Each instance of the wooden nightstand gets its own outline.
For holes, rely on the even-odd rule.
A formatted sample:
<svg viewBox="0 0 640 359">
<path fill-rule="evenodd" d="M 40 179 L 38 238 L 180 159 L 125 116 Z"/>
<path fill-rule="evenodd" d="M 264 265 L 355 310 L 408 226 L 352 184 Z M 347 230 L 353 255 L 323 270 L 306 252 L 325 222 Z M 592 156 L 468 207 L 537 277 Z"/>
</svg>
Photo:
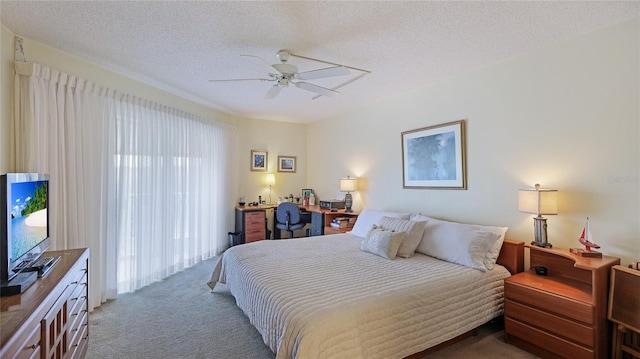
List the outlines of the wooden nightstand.
<svg viewBox="0 0 640 359">
<path fill-rule="evenodd" d="M 527 246 L 530 250 L 530 270 L 505 279 L 505 341 L 544 358 L 608 358 L 611 330 L 606 317 L 610 271 L 612 266 L 621 263 L 619 258 L 607 256 L 600 258 L 587 258 L 571 253 L 568 249 L 546 248 Z M 537 275 L 533 269 L 537 266 L 547 267 L 547 276 Z"/>
</svg>

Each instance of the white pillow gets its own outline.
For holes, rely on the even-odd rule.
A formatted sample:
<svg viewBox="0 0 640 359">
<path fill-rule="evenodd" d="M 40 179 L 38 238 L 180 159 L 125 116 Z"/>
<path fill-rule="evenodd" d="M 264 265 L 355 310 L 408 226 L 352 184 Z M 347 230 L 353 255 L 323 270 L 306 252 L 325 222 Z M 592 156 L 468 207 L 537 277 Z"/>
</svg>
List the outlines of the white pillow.
<svg viewBox="0 0 640 359">
<path fill-rule="evenodd" d="M 395 259 L 396 255 L 405 235 L 405 232 L 398 232 L 381 228 L 373 224 L 366 236 L 362 241 L 361 246 L 361 250 L 389 259 Z"/>
<path fill-rule="evenodd" d="M 454 241 L 471 241 L 475 237 L 480 236 L 481 231 L 496 234 L 496 239 L 492 241 L 492 246 L 486 251 L 483 262 L 484 266 L 487 270 L 493 269 L 501 249 L 508 227 L 485 226 L 481 225 L 459 223 L 440 220 L 425 216 L 419 215 L 414 215 L 411 220 L 425 220 L 427 221 L 421 242 L 416 250 L 418 252 L 440 258 L 438 255 L 444 256 L 441 252 L 443 243 Z M 482 235 L 484 240 L 491 241 L 491 239 Z M 481 238 L 476 238 L 476 240 L 481 240 Z"/>
<path fill-rule="evenodd" d="M 386 229 L 406 233 L 404 238 L 397 252 L 397 256 L 401 257 L 408 258 L 414 255 L 415 251 L 420 243 L 424 231 L 424 227 L 426 222 L 395 218 L 384 216 L 377 223 L 378 226 Z"/>
<path fill-rule="evenodd" d="M 365 208 L 358 216 L 353 228 L 350 233 L 351 234 L 363 238 L 365 238 L 367 234 L 371 228 L 373 224 L 377 223 L 380 219 L 385 216 L 394 218 L 398 218 L 409 219 L 410 213 L 395 212 L 374 210 L 368 209 Z"/>
</svg>

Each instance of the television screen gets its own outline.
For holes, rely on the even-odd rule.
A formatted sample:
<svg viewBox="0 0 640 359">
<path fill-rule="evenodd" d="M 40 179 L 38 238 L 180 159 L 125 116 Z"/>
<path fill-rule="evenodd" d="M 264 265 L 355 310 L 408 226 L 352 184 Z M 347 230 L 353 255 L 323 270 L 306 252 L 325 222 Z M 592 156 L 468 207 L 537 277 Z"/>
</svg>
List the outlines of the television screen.
<svg viewBox="0 0 640 359">
<path fill-rule="evenodd" d="M 14 261 L 25 254 L 39 243 L 48 237 L 47 220 L 47 181 L 33 181 L 31 182 L 17 182 L 11 184 L 11 253 L 10 260 Z"/>
<path fill-rule="evenodd" d="M 39 258 L 50 245 L 49 230 L 49 204 L 48 200 L 49 178 L 48 174 L 30 173 L 8 173 L 0 177 L 0 285 L 5 285 L 21 272 L 23 266 Z"/>
</svg>

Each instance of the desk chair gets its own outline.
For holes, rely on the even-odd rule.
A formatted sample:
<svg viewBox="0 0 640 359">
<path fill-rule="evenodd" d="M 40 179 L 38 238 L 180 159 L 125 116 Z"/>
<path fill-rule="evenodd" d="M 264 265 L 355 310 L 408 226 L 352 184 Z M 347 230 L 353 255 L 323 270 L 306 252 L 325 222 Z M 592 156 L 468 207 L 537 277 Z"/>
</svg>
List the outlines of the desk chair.
<svg viewBox="0 0 640 359">
<path fill-rule="evenodd" d="M 276 210 L 276 221 L 275 225 L 277 229 L 289 231 L 291 239 L 294 235 L 293 230 L 301 229 L 311 222 L 309 213 L 305 213 L 303 214 L 297 204 L 290 202 L 286 202 L 279 204 Z M 307 228 L 307 236 L 309 236 L 309 231 Z"/>
</svg>

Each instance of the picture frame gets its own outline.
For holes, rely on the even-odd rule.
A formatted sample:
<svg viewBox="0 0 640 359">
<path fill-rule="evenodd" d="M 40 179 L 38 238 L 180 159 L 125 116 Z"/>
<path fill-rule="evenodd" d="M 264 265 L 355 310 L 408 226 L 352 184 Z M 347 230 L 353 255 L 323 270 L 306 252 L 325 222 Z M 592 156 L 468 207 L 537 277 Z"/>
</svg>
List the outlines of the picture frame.
<svg viewBox="0 0 640 359">
<path fill-rule="evenodd" d="M 311 196 L 310 195 L 314 192 L 313 191 L 312 189 L 302 189 L 302 202 L 303 204 L 306 203 L 306 198 Z"/>
<path fill-rule="evenodd" d="M 267 171 L 268 157 L 268 152 L 264 150 L 251 150 L 251 154 L 250 171 L 256 171 L 265 172 Z"/>
<path fill-rule="evenodd" d="M 296 171 L 296 157 L 294 156 L 280 156 L 279 154 L 278 159 L 278 172 L 284 172 L 295 173 Z"/>
<path fill-rule="evenodd" d="M 466 172 L 466 159 L 465 153 L 466 149 L 465 120 L 460 120 L 403 132 L 401 133 L 402 147 L 403 188 L 438 189 L 467 189 Z"/>
</svg>

